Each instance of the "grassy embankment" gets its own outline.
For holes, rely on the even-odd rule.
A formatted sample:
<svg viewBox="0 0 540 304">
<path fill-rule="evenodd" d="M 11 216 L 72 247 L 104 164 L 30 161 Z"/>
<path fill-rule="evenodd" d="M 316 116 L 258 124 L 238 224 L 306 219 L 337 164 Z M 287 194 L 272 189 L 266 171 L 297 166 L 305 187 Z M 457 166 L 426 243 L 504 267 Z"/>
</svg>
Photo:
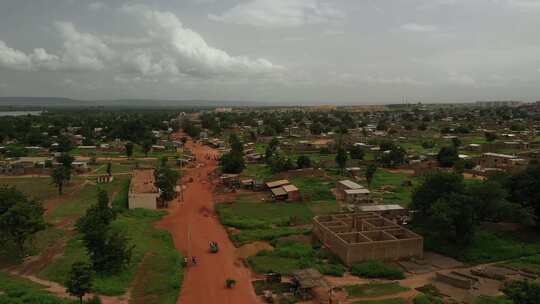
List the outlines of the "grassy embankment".
<svg viewBox="0 0 540 304">
<path fill-rule="evenodd" d="M 141 300 L 146 303 L 175 303 L 181 283 L 182 275 L 181 256 L 175 249 L 170 233 L 162 230 L 158 230 L 153 227 L 154 222 L 160 219 L 166 213 L 162 212 L 139 210 L 127 211 L 127 194 L 130 180 L 126 177 L 118 177 L 111 183 L 97 186 L 91 183 L 86 184 L 78 191 L 57 199 L 63 200 L 51 213 L 47 214 L 46 219 L 50 224 L 46 230 L 39 232 L 35 239 L 33 253 L 38 254 L 51 245 L 66 237 L 67 244 L 61 257 L 55 259 L 36 275 L 40 277 L 63 284 L 73 262 L 89 260 L 86 251 L 79 235 L 54 226 L 53 224 L 72 221 L 83 215 L 88 207 L 96 203 L 98 187 L 107 191 L 113 199 L 113 207 L 121 212 L 113 223 L 113 229 L 125 230 L 135 246 L 131 263 L 123 272 L 112 276 L 97 276 L 94 285 L 95 292 L 108 295 L 120 295 L 126 292 L 133 282 L 136 273 L 140 268 L 145 278 L 151 278 L 133 290 L 131 298 Z M 21 178 L 12 180 L 7 180 L 9 185 L 13 185 L 30 195 L 43 199 L 55 199 L 56 193 L 54 187 L 43 178 Z M 76 183 L 81 186 L 82 181 L 75 179 Z M 28 187 L 29 184 L 36 187 Z M 10 281 L 10 277 L 4 280 Z M 5 183 L 4 179 L 0 183 Z"/>
</svg>

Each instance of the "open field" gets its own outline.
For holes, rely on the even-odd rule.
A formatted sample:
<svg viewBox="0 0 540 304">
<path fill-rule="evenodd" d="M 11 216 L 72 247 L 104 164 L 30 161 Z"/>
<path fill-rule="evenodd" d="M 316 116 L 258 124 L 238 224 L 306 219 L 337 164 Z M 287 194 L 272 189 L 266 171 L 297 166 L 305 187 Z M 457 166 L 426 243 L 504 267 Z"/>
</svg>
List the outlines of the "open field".
<svg viewBox="0 0 540 304">
<path fill-rule="evenodd" d="M 285 275 L 290 275 L 295 270 L 306 268 L 316 268 L 323 274 L 335 276 L 341 276 L 345 273 L 345 268 L 336 257 L 335 257 L 325 249 L 313 247 L 312 245 L 293 241 L 275 241 L 276 245 L 273 251 L 263 251 L 255 256 L 248 258 L 248 262 L 255 272 L 262 274 L 270 272 L 276 272 Z"/>
<path fill-rule="evenodd" d="M 33 282 L 27 279 L 14 276 L 0 271 L 0 303 L 10 304 L 27 303 L 65 304 L 71 304 L 78 303 L 77 301 L 73 301 L 57 298 L 47 291 L 45 286 Z"/>
<path fill-rule="evenodd" d="M 113 223 L 113 229 L 119 229 L 127 232 L 133 245 L 135 246 L 131 262 L 127 269 L 116 275 L 104 277 L 97 276 L 95 283 L 95 292 L 107 295 L 123 295 L 132 282 L 139 266 L 144 268 L 145 276 L 153 278 L 133 294 L 134 298 L 156 297 L 162 301 L 153 303 L 174 303 L 181 283 L 181 256 L 174 248 L 170 234 L 162 230 L 153 229 L 153 223 L 161 218 L 165 213 L 146 210 L 134 210 L 122 213 Z M 65 282 L 67 274 L 73 262 L 88 259 L 82 240 L 77 234 L 69 241 L 63 256 L 47 266 L 39 275 L 44 278 L 60 283 Z"/>
<path fill-rule="evenodd" d="M 53 186 L 50 176 L 32 177 L 23 176 L 19 177 L 0 177 L 0 185 L 12 186 L 29 196 L 34 198 L 42 202 L 48 199 L 58 196 L 58 190 Z M 74 176 L 71 182 L 67 184 L 64 189 L 64 193 L 69 193 L 79 187 L 84 181 L 84 179 L 76 176 Z"/>
<path fill-rule="evenodd" d="M 425 240 L 425 248 L 431 250 L 453 257 L 463 262 L 475 264 L 502 261 L 535 255 L 540 253 L 540 237 L 534 229 L 530 228 L 525 228 L 518 231 L 504 231 L 496 228 L 496 226 L 483 226 L 478 229 L 470 246 L 466 248 L 461 248 L 455 243 L 450 243 L 428 233 L 423 233 Z"/>
<path fill-rule="evenodd" d="M 409 290 L 408 288 L 401 286 L 397 283 L 369 283 L 371 284 L 359 285 L 350 285 L 346 287 L 347 292 L 351 298 L 362 297 L 372 297 L 385 296 L 394 294 Z"/>
</svg>

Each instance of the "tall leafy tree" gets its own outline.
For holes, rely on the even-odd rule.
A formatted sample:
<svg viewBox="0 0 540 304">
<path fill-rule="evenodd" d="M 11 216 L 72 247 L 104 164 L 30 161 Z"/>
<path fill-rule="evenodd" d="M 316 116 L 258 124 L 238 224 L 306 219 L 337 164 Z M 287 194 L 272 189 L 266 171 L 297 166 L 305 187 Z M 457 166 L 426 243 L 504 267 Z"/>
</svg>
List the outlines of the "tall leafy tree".
<svg viewBox="0 0 540 304">
<path fill-rule="evenodd" d="M 354 145 L 350 148 L 349 152 L 351 157 L 351 159 L 362 160 L 364 159 L 365 154 L 364 149 L 360 146 Z"/>
<path fill-rule="evenodd" d="M 125 152 L 127 157 L 130 158 L 132 157 L 133 153 L 134 147 L 133 143 L 129 142 L 125 144 Z"/>
<path fill-rule="evenodd" d="M 513 281 L 506 284 L 505 285 L 502 290 L 505 295 L 515 304 L 533 304 L 540 303 L 540 283 L 534 281 L 524 280 L 522 281 Z"/>
<path fill-rule="evenodd" d="M 52 183 L 57 187 L 59 195 L 62 195 L 64 186 L 67 182 L 68 181 L 70 176 L 69 172 L 65 167 L 61 166 L 56 166 L 51 173 Z"/>
<path fill-rule="evenodd" d="M 114 220 L 115 215 L 112 209 L 109 205 L 109 200 L 106 192 L 102 191 L 98 194 L 98 202 L 87 210 L 86 214 L 77 221 L 77 231 L 81 233 L 91 261 L 93 269 L 100 273 L 115 273 L 119 271 L 129 264 L 131 257 L 133 246 L 131 246 L 129 240 L 124 232 L 112 228 L 110 223 Z"/>
<path fill-rule="evenodd" d="M 141 145 L 143 152 L 145 154 L 146 158 L 152 147 L 152 142 L 149 140 L 144 140 Z"/>
<path fill-rule="evenodd" d="M 43 216 L 44 210 L 41 204 L 37 201 L 28 198 L 21 192 L 12 187 L 1 186 L 0 189 L 0 240 L 4 244 L 13 244 L 19 255 L 25 253 L 25 245 L 30 238 L 38 232 L 45 229 L 46 225 Z"/>
<path fill-rule="evenodd" d="M 365 176 L 369 186 L 371 187 L 371 183 L 372 183 L 374 177 L 377 170 L 377 166 L 374 164 L 370 164 L 366 167 Z"/>
<path fill-rule="evenodd" d="M 442 147 L 437 156 L 437 159 L 442 167 L 451 167 L 459 160 L 459 156 L 457 148 L 454 146 L 449 146 L 445 147 Z"/>
<path fill-rule="evenodd" d="M 161 191 L 160 198 L 165 202 L 171 201 L 176 195 L 175 189 L 177 184 L 180 177 L 179 173 L 169 167 L 165 157 L 161 162 L 161 163 L 155 171 L 155 186 Z"/>
<path fill-rule="evenodd" d="M 510 200 L 532 210 L 536 219 L 537 226 L 540 226 L 540 165 L 531 165 L 524 171 L 516 174 L 507 179 L 506 180 L 506 186 L 510 194 Z"/>
<path fill-rule="evenodd" d="M 337 152 L 335 160 L 342 173 L 344 172 L 348 158 L 347 152 L 346 151 L 343 147 L 339 147 L 337 150 Z"/>
<path fill-rule="evenodd" d="M 77 262 L 72 265 L 68 278 L 68 279 L 65 283 L 66 291 L 73 296 L 78 297 L 81 304 L 82 304 L 84 296 L 92 290 L 93 275 L 93 271 L 90 265 L 82 262 Z"/>
</svg>

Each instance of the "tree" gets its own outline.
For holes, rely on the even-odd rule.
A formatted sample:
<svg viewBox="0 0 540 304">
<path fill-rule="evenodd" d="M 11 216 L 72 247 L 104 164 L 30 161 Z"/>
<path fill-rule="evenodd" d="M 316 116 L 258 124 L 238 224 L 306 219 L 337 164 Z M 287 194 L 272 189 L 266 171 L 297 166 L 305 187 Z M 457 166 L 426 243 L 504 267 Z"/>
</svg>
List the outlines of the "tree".
<svg viewBox="0 0 540 304">
<path fill-rule="evenodd" d="M 93 272 L 90 265 L 82 262 L 77 262 L 72 265 L 69 275 L 68 279 L 65 283 L 66 287 L 66 291 L 71 295 L 79 298 L 81 304 L 83 303 L 83 297 L 92 290 L 92 286 L 93 276 Z"/>
<path fill-rule="evenodd" d="M 64 169 L 67 181 L 70 181 L 71 179 L 72 172 L 73 168 L 72 164 L 74 160 L 74 157 L 66 153 L 62 153 L 57 159 L 57 161 L 61 164 Z"/>
<path fill-rule="evenodd" d="M 129 142 L 128 141 L 125 145 L 125 152 L 127 157 L 130 158 L 132 157 L 133 153 L 134 146 L 133 143 Z"/>
<path fill-rule="evenodd" d="M 133 247 L 129 245 L 129 240 L 124 232 L 112 229 L 110 224 L 115 218 L 114 212 L 109 205 L 109 200 L 105 191 L 98 192 L 98 202 L 87 210 L 85 215 L 78 220 L 76 225 L 78 232 L 82 234 L 84 244 L 87 249 L 93 269 L 100 273 L 116 273 L 129 264 L 131 258 Z"/>
<path fill-rule="evenodd" d="M 144 140 L 141 145 L 143 152 L 145 154 L 146 158 L 152 147 L 152 142 L 149 140 Z"/>
<path fill-rule="evenodd" d="M 377 166 L 373 164 L 370 164 L 366 167 L 365 176 L 369 186 L 371 186 L 371 185 L 373 178 L 374 177 L 377 170 Z"/>
<path fill-rule="evenodd" d="M 462 141 L 457 137 L 453 137 L 455 138 L 452 138 L 452 144 L 455 149 L 457 149 L 462 145 Z"/>
<path fill-rule="evenodd" d="M 533 281 L 525 280 L 520 281 L 512 281 L 508 283 L 503 287 L 502 292 L 515 304 L 533 304 L 540 303 L 540 283 Z"/>
<path fill-rule="evenodd" d="M 449 147 L 442 147 L 437 156 L 437 159 L 442 167 L 452 167 L 459 159 L 459 155 L 457 150 L 456 147 L 452 146 L 447 146 Z"/>
<path fill-rule="evenodd" d="M 271 159 L 274 154 L 275 154 L 279 147 L 279 141 L 278 139 L 274 137 L 270 142 L 267 147 L 265 151 L 265 158 L 267 161 Z"/>
<path fill-rule="evenodd" d="M 51 173 L 52 183 L 56 186 L 58 190 L 58 194 L 61 195 L 63 194 L 63 188 L 65 184 L 69 179 L 69 175 L 70 175 L 68 171 L 65 167 L 61 166 L 56 166 Z"/>
<path fill-rule="evenodd" d="M 537 190 L 540 189 L 540 166 L 536 165 L 531 165 L 524 171 L 516 174 L 507 179 L 506 187 L 509 191 L 510 197 L 509 199 L 513 202 L 521 205 L 526 208 L 530 208 L 534 213 L 536 220 L 537 226 L 540 226 L 540 191 Z"/>
<path fill-rule="evenodd" d="M 62 152 L 64 153 L 68 152 L 73 149 L 73 146 L 71 140 L 68 136 L 64 135 L 61 135 L 58 139 L 58 143 L 57 150 L 58 152 Z"/>
<path fill-rule="evenodd" d="M 168 202 L 175 198 L 176 194 L 176 186 L 180 177 L 179 173 L 169 167 L 165 157 L 155 172 L 155 185 L 160 191 L 160 197 L 163 202 Z"/>
<path fill-rule="evenodd" d="M 106 171 L 108 176 L 112 176 L 112 163 L 110 162 L 108 162 L 106 166 Z"/>
<path fill-rule="evenodd" d="M 229 173 L 234 174 L 241 173 L 245 168 L 245 164 L 243 156 L 236 153 L 231 152 L 223 155 L 220 160 L 220 164 L 224 173 Z"/>
<path fill-rule="evenodd" d="M 292 160 L 290 159 L 292 158 L 287 157 L 282 153 L 277 152 L 273 155 L 268 162 L 268 164 L 274 173 L 286 171 L 294 169 L 294 165 Z"/>
<path fill-rule="evenodd" d="M 416 212 L 413 218 L 413 224 L 420 227 L 424 227 L 433 237 L 438 238 L 448 239 L 461 245 L 468 245 L 473 238 L 476 227 L 480 221 L 509 221 L 524 220 L 525 210 L 516 204 L 509 203 L 506 199 L 507 194 L 502 187 L 489 180 L 479 184 L 464 184 L 463 176 L 455 173 L 435 172 L 427 175 L 421 185 L 413 191 L 411 207 Z"/>
<path fill-rule="evenodd" d="M 304 155 L 300 155 L 297 160 L 297 167 L 301 169 L 304 168 L 310 168 L 312 164 L 311 165 L 311 160 L 308 156 Z"/>
<path fill-rule="evenodd" d="M 384 142 L 380 144 L 380 148 L 382 152 L 377 156 L 377 160 L 381 163 L 386 166 L 392 167 L 400 165 L 406 162 L 406 153 L 404 149 L 398 146 L 391 142 Z"/>
<path fill-rule="evenodd" d="M 245 165 L 243 151 L 243 144 L 240 140 L 236 134 L 232 134 L 229 138 L 229 143 L 231 147 L 231 151 L 228 153 L 223 155 L 220 160 L 221 165 L 224 173 L 232 173 L 234 174 L 242 172 L 245 168 Z"/>
<path fill-rule="evenodd" d="M 46 228 L 46 225 L 43 216 L 44 210 L 40 202 L 28 198 L 21 192 L 12 187 L 1 186 L 0 189 L 0 240 L 2 244 L 14 244 L 18 255 L 24 254 L 25 245 L 28 240 L 36 233 Z"/>
<path fill-rule="evenodd" d="M 360 146 L 356 145 L 353 145 L 350 149 L 349 151 L 351 159 L 362 160 L 364 160 L 363 159 L 365 155 L 364 149 Z"/>
<path fill-rule="evenodd" d="M 348 158 L 347 152 L 341 147 L 339 147 L 337 151 L 336 157 L 335 160 L 342 173 L 344 172 Z"/>
<path fill-rule="evenodd" d="M 486 139 L 486 141 L 490 142 L 490 143 L 496 140 L 497 139 L 497 135 L 495 133 L 489 132 L 485 132 L 484 135 Z"/>
</svg>

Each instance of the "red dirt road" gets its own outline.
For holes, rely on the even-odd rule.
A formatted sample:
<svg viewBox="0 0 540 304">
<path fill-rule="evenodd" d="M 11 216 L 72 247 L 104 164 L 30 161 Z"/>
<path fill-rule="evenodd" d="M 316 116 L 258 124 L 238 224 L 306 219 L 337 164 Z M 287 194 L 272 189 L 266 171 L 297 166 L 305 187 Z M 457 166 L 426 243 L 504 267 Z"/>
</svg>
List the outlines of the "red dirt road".
<svg viewBox="0 0 540 304">
<path fill-rule="evenodd" d="M 235 258 L 235 248 L 229 239 L 226 231 L 215 215 L 212 195 L 213 186 L 209 181 L 208 174 L 216 168 L 216 160 L 206 160 L 206 155 L 215 155 L 216 151 L 208 147 L 189 142 L 188 146 L 197 158 L 197 163 L 206 163 L 199 167 L 188 169 L 183 179 L 183 185 L 188 186 L 184 193 L 184 200 L 174 202 L 169 209 L 169 214 L 156 224 L 157 227 L 170 231 L 173 236 L 176 247 L 187 257 L 197 256 L 197 265 L 193 266 L 190 262 L 186 270 L 178 303 L 187 304 L 248 304 L 259 303 L 251 284 L 251 271 Z M 219 252 L 215 254 L 209 252 L 209 241 L 216 241 L 219 245 Z M 237 285 L 232 289 L 227 289 L 225 283 L 228 278 L 236 279 Z M 193 178 L 193 183 L 188 183 L 189 178 Z"/>
</svg>

